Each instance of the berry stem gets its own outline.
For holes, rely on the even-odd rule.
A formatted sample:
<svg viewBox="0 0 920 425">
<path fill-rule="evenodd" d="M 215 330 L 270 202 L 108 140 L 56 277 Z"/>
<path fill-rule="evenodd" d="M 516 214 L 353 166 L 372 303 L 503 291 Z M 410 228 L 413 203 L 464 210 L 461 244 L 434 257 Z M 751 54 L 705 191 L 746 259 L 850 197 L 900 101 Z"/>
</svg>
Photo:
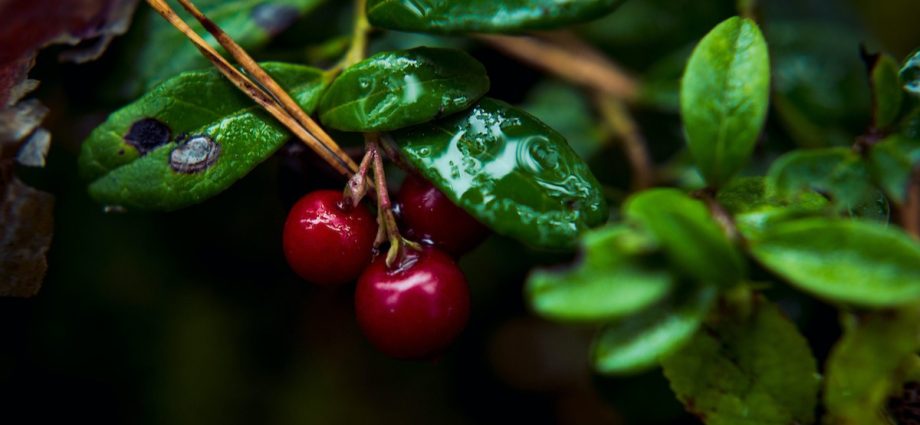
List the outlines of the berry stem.
<svg viewBox="0 0 920 425">
<path fill-rule="evenodd" d="M 376 189 L 378 209 L 378 235 L 375 245 L 379 246 L 384 240 L 388 240 L 390 245 L 386 257 L 386 267 L 392 267 L 396 260 L 401 257 L 403 248 L 404 247 L 420 250 L 420 245 L 404 238 L 399 232 L 387 187 L 383 159 L 380 147 L 380 136 L 376 133 L 366 133 L 365 136 L 368 152 L 373 158 L 374 179 L 376 183 Z"/>
<path fill-rule="evenodd" d="M 372 163 L 375 155 L 371 149 L 367 149 L 363 157 L 356 173 L 350 177 L 346 185 L 343 196 L 349 203 L 353 207 L 357 206 L 363 198 L 367 195 L 369 187 L 367 176 L 369 168 Z"/>
</svg>

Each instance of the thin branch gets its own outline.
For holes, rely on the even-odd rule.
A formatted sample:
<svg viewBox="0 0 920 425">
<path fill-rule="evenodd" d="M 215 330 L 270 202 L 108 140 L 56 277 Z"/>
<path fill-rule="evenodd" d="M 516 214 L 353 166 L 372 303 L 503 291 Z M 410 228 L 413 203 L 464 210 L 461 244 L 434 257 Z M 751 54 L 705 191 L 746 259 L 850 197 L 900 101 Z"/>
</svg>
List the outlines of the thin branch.
<svg viewBox="0 0 920 425">
<path fill-rule="evenodd" d="M 732 241 L 736 241 L 740 239 L 740 235 L 737 229 L 734 219 L 730 213 L 719 203 L 715 197 L 715 192 L 710 189 L 704 189 L 693 193 L 697 198 L 702 200 L 707 206 L 712 216 L 721 227 L 727 238 Z"/>
<path fill-rule="evenodd" d="M 654 183 L 653 167 L 648 152 L 645 140 L 638 127 L 625 105 L 619 100 L 610 96 L 599 95 L 594 98 L 598 109 L 605 122 L 619 139 L 632 169 L 632 187 L 635 192 L 651 187 Z"/>
<path fill-rule="evenodd" d="M 565 33 L 551 33 L 538 36 L 509 36 L 478 34 L 476 38 L 510 56 L 571 82 L 629 102 L 635 101 L 638 96 L 638 82 L 623 71 L 614 63 L 589 45 Z"/>
<path fill-rule="evenodd" d="M 324 149 L 329 151 L 342 166 L 355 173 L 357 166 L 341 149 L 324 130 L 309 117 L 280 85 L 272 78 L 227 34 L 221 28 L 208 18 L 189 0 L 179 0 L 180 4 L 199 21 L 206 30 L 213 35 L 220 45 L 225 48 L 238 63 L 262 85 L 299 124 L 305 128 Z"/>
<path fill-rule="evenodd" d="M 340 71 L 364 59 L 367 48 L 367 37 L 372 28 L 369 23 L 366 16 L 366 0 L 355 0 L 355 16 L 351 41 L 349 49 L 341 60 L 333 69 L 336 71 Z"/>
</svg>

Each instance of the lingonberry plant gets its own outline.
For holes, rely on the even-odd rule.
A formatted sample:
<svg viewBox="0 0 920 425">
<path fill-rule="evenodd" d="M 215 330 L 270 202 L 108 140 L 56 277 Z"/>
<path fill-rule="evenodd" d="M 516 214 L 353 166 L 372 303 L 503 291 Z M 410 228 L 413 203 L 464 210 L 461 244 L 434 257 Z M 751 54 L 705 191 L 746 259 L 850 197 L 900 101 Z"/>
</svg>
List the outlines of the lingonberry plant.
<svg viewBox="0 0 920 425">
<path fill-rule="evenodd" d="M 164 0 L 146 0 L 158 14 L 143 15 L 145 45 L 129 68 L 134 78 L 123 90 L 137 99 L 114 112 L 84 141 L 78 163 L 91 197 L 111 210 L 178 210 L 220 194 L 292 140 L 307 146 L 339 179 L 336 187 L 300 194 L 281 230 L 282 253 L 296 276 L 330 291 L 354 291 L 356 323 L 379 352 L 401 359 L 430 360 L 444 354 L 463 331 L 476 300 L 457 262 L 493 234 L 521 247 L 504 255 L 565 258 L 531 269 L 521 292 L 532 312 L 546 320 L 596 329 L 588 361 L 598 375 L 637 375 L 660 368 L 684 407 L 707 424 L 807 424 L 872 425 L 915 423 L 920 360 L 920 52 L 897 58 L 846 32 L 767 18 L 765 1 L 693 2 L 680 10 L 664 1 L 580 0 L 357 0 L 350 36 L 332 35 L 294 61 L 257 62 L 250 56 L 319 1 L 240 2 L 232 11 L 223 2 L 180 0 L 181 13 Z M 528 83 L 525 100 L 490 98 L 490 71 L 467 50 L 474 43 L 490 46 L 565 82 Z M 775 289 L 785 286 L 838 310 L 841 336 L 826 353 L 818 353 L 800 332 L 795 309 L 778 301 Z M 654 33 L 673 31 L 678 48 L 668 54 L 652 47 L 639 53 L 646 71 L 636 78 L 612 61 L 625 45 L 605 46 L 602 36 L 622 27 L 587 23 L 608 21 Z M 810 48 L 818 38 L 842 48 Z M 601 140 L 617 140 L 622 152 L 615 154 Z M 204 29 L 221 47 L 220 51 L 198 34 Z M 854 74 L 844 64 L 862 60 Z"/>
</svg>

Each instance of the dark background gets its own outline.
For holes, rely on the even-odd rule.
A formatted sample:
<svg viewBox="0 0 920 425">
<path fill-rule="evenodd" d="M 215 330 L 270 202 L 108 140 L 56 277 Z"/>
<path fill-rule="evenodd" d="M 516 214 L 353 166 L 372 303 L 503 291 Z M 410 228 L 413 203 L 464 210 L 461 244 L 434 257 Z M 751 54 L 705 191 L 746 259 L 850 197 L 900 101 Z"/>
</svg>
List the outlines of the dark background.
<svg viewBox="0 0 920 425">
<path fill-rule="evenodd" d="M 20 169 L 24 181 L 56 195 L 56 222 L 47 278 L 39 295 L 31 299 L 0 299 L 0 423 L 49 423 L 63 420 L 101 424 L 343 424 L 366 423 L 692 424 L 699 422 L 683 413 L 658 371 L 630 378 L 603 378 L 590 374 L 586 355 L 593 330 L 551 324 L 528 314 L 522 295 L 522 283 L 531 266 L 566 261 L 567 255 L 535 252 L 497 236 L 460 261 L 472 289 L 473 310 L 468 330 L 440 360 L 425 363 L 397 362 L 378 353 L 362 338 L 353 317 L 353 288 L 320 289 L 299 281 L 287 267 L 280 249 L 281 224 L 292 200 L 312 187 L 339 187 L 342 183 L 295 147 L 275 156 L 226 192 L 198 206 L 171 213 L 106 214 L 87 197 L 85 183 L 77 177 L 76 158 L 85 135 L 123 102 L 110 94 L 118 82 L 121 59 L 133 46 L 123 37 L 100 62 L 82 66 L 57 64 L 53 50 L 42 55 L 33 76 L 43 82 L 37 96 L 52 109 L 47 123 L 54 140 L 46 169 Z M 630 70 L 642 75 L 667 53 L 692 44 L 715 24 L 734 13 L 732 1 L 671 1 L 668 9 L 639 21 L 609 19 L 580 30 Z M 764 27 L 769 36 L 772 22 L 790 21 L 832 25 L 840 36 L 861 37 L 867 44 L 902 57 L 920 43 L 919 11 L 914 1 L 764 1 Z M 834 310 L 777 287 L 769 292 L 799 324 L 820 360 L 838 334 Z M 543 77 L 535 71 L 480 45 L 467 45 L 491 72 L 492 96 L 519 104 Z M 334 2 L 293 27 L 262 53 L 262 57 L 284 57 L 298 46 L 347 30 L 347 8 Z M 658 162 L 669 159 L 681 146 L 679 121 L 673 113 L 653 109 L 636 111 Z M 625 162 L 617 148 L 608 148 L 591 160 L 604 184 L 627 188 Z M 420 43 L 418 37 L 388 34 L 378 37 L 374 49 Z M 791 144 L 772 114 L 767 139 L 780 149 Z M 826 40 L 793 35 L 813 44 L 817 56 Z M 858 45 L 852 45 L 852 61 L 858 65 Z M 859 128 L 864 123 L 844 121 L 837 124 Z"/>
</svg>

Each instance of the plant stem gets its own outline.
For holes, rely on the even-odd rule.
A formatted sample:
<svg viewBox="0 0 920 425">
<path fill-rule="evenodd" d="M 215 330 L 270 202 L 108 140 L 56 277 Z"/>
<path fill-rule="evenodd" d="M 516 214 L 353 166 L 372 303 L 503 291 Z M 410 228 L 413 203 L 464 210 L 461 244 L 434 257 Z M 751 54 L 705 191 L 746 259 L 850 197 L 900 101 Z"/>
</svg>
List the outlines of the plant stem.
<svg viewBox="0 0 920 425">
<path fill-rule="evenodd" d="M 346 185 L 343 196 L 349 203 L 352 207 L 356 207 L 368 192 L 369 186 L 367 179 L 367 175 L 369 168 L 373 162 L 375 153 L 370 149 L 367 149 L 356 173 L 350 177 Z"/>
<path fill-rule="evenodd" d="M 920 239 L 920 165 L 913 168 L 910 179 L 908 183 L 907 194 L 905 202 L 900 211 L 900 218 L 901 224 L 905 231 L 911 235 L 916 239 Z"/>
<path fill-rule="evenodd" d="M 623 102 L 609 95 L 598 95 L 594 98 L 598 109 L 605 122 L 619 139 L 632 169 L 632 190 L 639 191 L 650 187 L 654 184 L 653 167 L 648 152 L 645 140 L 640 130 Z"/>
<path fill-rule="evenodd" d="M 707 188 L 693 193 L 696 197 L 704 202 L 715 220 L 721 227 L 727 238 L 732 241 L 738 241 L 740 236 L 733 218 L 731 214 L 716 200 L 714 190 Z"/>
<path fill-rule="evenodd" d="M 379 133 L 366 133 L 365 138 L 368 150 L 373 158 L 373 167 L 377 198 L 378 210 L 378 237 L 375 243 L 378 247 L 384 240 L 388 240 L 390 245 L 386 257 L 386 267 L 392 267 L 396 260 L 401 257 L 403 248 L 421 249 L 420 245 L 404 238 L 399 232 L 388 191 L 382 154 L 379 145 Z"/>
<path fill-rule="evenodd" d="M 365 58 L 367 47 L 367 37 L 372 28 L 369 23 L 366 16 L 366 0 L 355 0 L 355 12 L 352 36 L 349 49 L 341 60 L 332 70 L 332 72 L 339 72 L 344 69 L 359 62 Z"/>
<path fill-rule="evenodd" d="M 508 55 L 571 82 L 627 102 L 633 102 L 638 98 L 639 84 L 635 79 L 624 72 L 612 61 L 589 45 L 568 33 L 544 33 L 540 36 L 508 36 L 479 34 L 474 37 Z"/>
<path fill-rule="evenodd" d="M 754 20 L 756 20 L 756 0 L 737 0 L 737 9 L 740 16 Z"/>
</svg>

